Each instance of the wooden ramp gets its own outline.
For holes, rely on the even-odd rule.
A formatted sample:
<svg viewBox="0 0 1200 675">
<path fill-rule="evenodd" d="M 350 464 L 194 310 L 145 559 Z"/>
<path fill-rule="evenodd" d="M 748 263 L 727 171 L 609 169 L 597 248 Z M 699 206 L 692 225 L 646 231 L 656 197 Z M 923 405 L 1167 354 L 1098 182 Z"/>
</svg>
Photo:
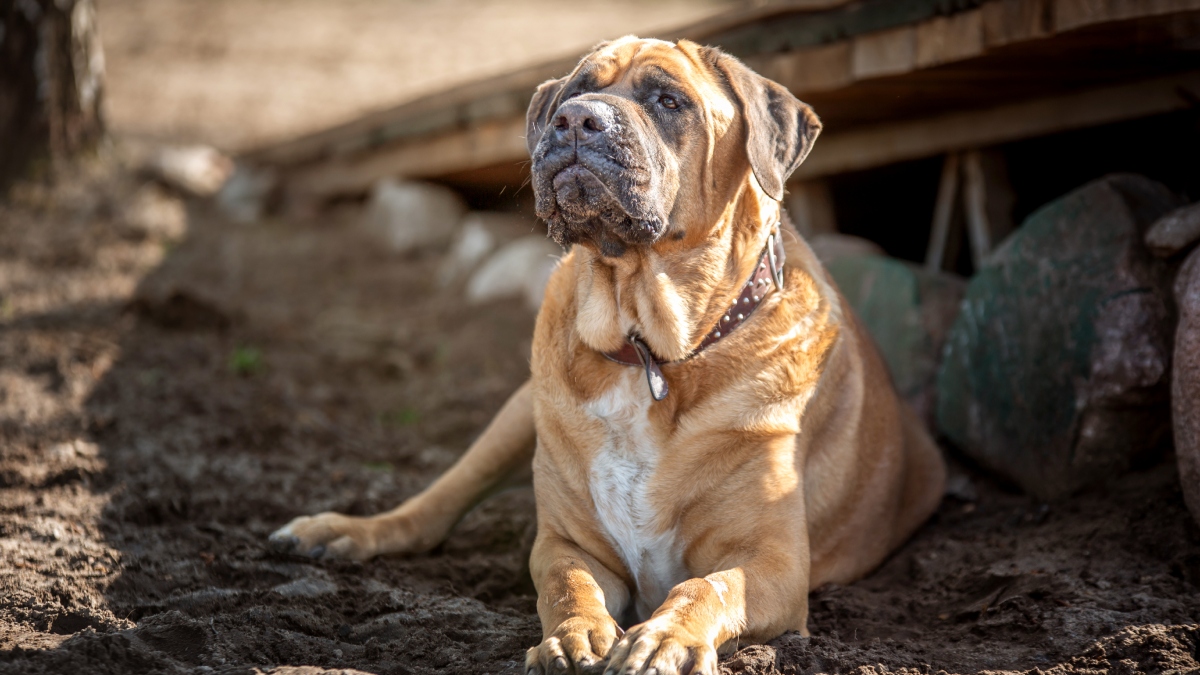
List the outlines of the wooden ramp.
<svg viewBox="0 0 1200 675">
<path fill-rule="evenodd" d="M 1048 134 L 1194 107 L 1200 99 L 1200 0 L 796 0 L 737 10 L 657 37 L 687 38 L 725 48 L 815 107 L 825 123 L 825 134 L 794 179 L 800 181 Z M 527 174 L 523 116 L 534 87 L 575 67 L 577 54 L 421 98 L 328 130 L 243 154 L 241 162 L 277 171 L 286 198 L 308 202 L 364 193 L 381 177 L 428 178 L 492 186 L 519 185 Z"/>
</svg>

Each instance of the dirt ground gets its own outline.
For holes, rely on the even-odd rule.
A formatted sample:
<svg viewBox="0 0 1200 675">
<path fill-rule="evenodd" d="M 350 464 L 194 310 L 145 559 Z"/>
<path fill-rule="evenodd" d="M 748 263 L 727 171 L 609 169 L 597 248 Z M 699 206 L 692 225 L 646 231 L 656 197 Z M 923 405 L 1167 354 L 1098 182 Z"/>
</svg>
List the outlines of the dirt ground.
<svg viewBox="0 0 1200 675">
<path fill-rule="evenodd" d="M 535 506 L 527 488 L 498 495 L 470 514 L 445 544 L 428 555 L 351 564 L 276 555 L 263 546 L 268 532 L 296 515 L 330 509 L 365 515 L 395 505 L 449 466 L 525 376 L 533 316 L 517 301 L 472 309 L 433 283 L 437 255 L 398 257 L 382 251 L 347 210 L 314 220 L 239 226 L 223 221 L 206 204 L 181 202 L 121 167 L 116 150 L 55 189 L 22 185 L 0 209 L 0 673 L 311 673 L 323 668 L 382 673 L 519 673 L 524 650 L 540 639 L 527 565 Z M 811 639 L 790 633 L 764 646 L 743 646 L 721 662 L 724 673 L 1044 673 L 1182 673 L 1200 670 L 1200 533 L 1185 511 L 1170 455 L 1160 462 L 1064 503 L 1045 506 L 960 467 L 951 492 L 932 521 L 875 574 L 852 586 L 817 589 L 812 596 Z"/>
<path fill-rule="evenodd" d="M 731 8 L 734 0 L 611 0 L 583 3 L 538 0 L 97 0 L 107 67 L 107 115 L 117 134 L 175 142 L 205 143 L 232 152 L 324 128 L 432 91 L 557 57 L 581 54 L 596 42 L 633 32 L 649 37 L 661 29 L 676 28 Z"/>
</svg>

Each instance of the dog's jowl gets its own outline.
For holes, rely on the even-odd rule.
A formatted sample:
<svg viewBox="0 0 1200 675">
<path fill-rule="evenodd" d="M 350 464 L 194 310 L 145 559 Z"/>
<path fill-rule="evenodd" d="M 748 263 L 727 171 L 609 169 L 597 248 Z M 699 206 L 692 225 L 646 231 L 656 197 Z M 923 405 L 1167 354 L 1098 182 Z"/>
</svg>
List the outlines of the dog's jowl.
<svg viewBox="0 0 1200 675">
<path fill-rule="evenodd" d="M 539 525 L 529 567 L 537 588 L 544 640 L 526 654 L 530 672 L 716 673 L 718 650 L 796 630 L 807 633 L 808 590 L 823 583 L 849 583 L 870 571 L 919 526 L 940 500 L 945 471 L 938 450 L 913 414 L 899 401 L 877 350 L 780 206 L 786 180 L 811 150 L 822 126 L 814 112 L 784 89 L 714 48 L 629 37 L 600 45 L 569 74 L 538 87 L 526 121 L 537 211 L 554 239 L 569 249 L 549 284 L 535 328 L 531 376 L 459 462 L 428 489 L 389 513 L 359 519 L 330 513 L 297 519 L 271 536 L 276 545 L 305 553 L 353 558 L 429 550 L 484 495 L 532 466 Z"/>
</svg>

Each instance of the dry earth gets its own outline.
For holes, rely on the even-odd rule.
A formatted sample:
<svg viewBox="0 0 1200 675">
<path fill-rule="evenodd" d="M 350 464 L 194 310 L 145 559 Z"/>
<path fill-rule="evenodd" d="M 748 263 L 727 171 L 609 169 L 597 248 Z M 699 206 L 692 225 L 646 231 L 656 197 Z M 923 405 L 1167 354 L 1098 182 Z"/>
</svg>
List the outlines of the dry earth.
<svg viewBox="0 0 1200 675">
<path fill-rule="evenodd" d="M 111 157 L 83 169 L 57 189 L 22 185 L 0 209 L 0 673 L 301 673 L 323 668 L 382 673 L 494 673 L 518 671 L 524 650 L 540 638 L 527 562 L 535 508 L 527 488 L 496 496 L 467 517 L 448 542 L 429 555 L 352 564 L 278 556 L 262 545 L 268 532 L 297 514 L 330 509 L 366 514 L 397 504 L 450 464 L 526 374 L 532 316 L 517 301 L 476 309 L 434 289 L 435 255 L 394 258 L 356 227 L 352 211 L 316 220 L 233 226 L 201 204 L 183 204 L 152 185 L 143 185 Z M 1111 485 L 1047 507 L 964 469 L 933 521 L 876 573 L 856 585 L 819 589 L 812 595 L 812 639 L 789 633 L 766 646 L 744 646 L 722 662 L 727 673 L 1103 673 L 1180 673 L 1200 670 L 1200 532 L 1185 510 L 1170 456 Z"/>
</svg>

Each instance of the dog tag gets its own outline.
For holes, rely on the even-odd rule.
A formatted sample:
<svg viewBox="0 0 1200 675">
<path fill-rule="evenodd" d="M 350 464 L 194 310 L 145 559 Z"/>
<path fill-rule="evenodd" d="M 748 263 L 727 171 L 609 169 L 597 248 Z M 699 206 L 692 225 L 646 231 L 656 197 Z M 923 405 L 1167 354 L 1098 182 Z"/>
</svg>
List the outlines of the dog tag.
<svg viewBox="0 0 1200 675">
<path fill-rule="evenodd" d="M 637 352 L 645 371 L 649 388 L 654 400 L 659 401 L 665 399 L 668 394 L 668 387 L 660 368 L 648 346 L 639 338 L 631 336 L 630 340 Z"/>
</svg>

